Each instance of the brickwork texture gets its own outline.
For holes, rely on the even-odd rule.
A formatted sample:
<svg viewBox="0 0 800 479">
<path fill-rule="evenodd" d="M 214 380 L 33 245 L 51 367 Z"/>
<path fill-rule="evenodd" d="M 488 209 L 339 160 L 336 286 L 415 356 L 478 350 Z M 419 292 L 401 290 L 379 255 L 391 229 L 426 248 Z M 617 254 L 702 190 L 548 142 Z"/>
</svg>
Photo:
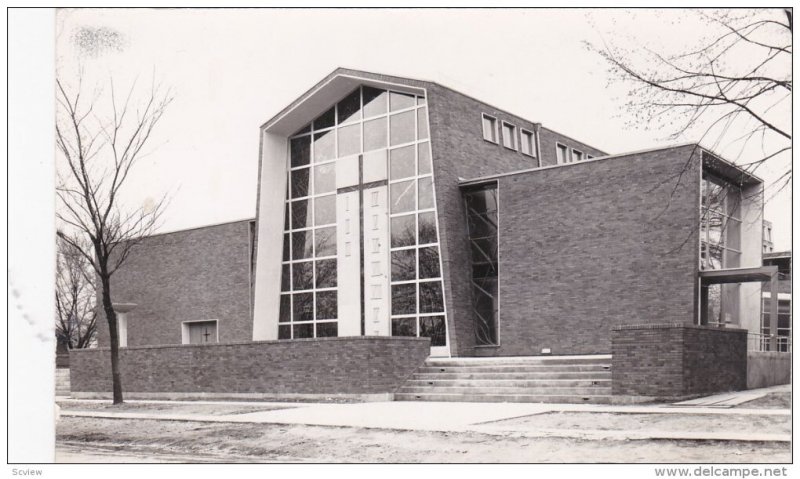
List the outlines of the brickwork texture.
<svg viewBox="0 0 800 479">
<path fill-rule="evenodd" d="M 698 210 L 700 162 L 689 158 L 697 153 L 692 145 L 537 170 L 498 178 L 499 210 L 499 346 L 492 348 L 474 348 L 471 304 L 469 244 L 466 239 L 465 212 L 459 189 L 437 190 L 446 213 L 441 221 L 446 237 L 446 278 L 459 355 L 537 355 L 547 348 L 553 354 L 606 354 L 611 352 L 611 328 L 617 325 L 647 322 L 659 323 L 668 322 L 693 323 L 694 317 L 698 260 L 697 250 L 699 215 Z"/>
<path fill-rule="evenodd" d="M 136 303 L 137 307 L 127 315 L 128 347 L 182 343 L 182 321 L 218 320 L 219 341 L 223 343 L 252 340 L 252 326 L 250 302 L 250 253 L 249 220 L 241 221 L 151 236 L 147 238 L 134 248 L 124 264 L 112 277 L 111 290 L 113 303 Z M 108 326 L 102 313 L 98 325 L 98 346 L 109 346 Z"/>
<path fill-rule="evenodd" d="M 615 327 L 612 333 L 612 393 L 616 396 L 641 396 L 664 400 L 673 400 L 722 392 L 742 390 L 747 388 L 747 331 L 740 329 L 727 329 L 681 324 L 646 324 Z"/>
<path fill-rule="evenodd" d="M 501 131 L 498 144 L 484 140 L 482 133 L 482 113 L 496 117 L 499 129 L 503 120 L 516 126 L 518 134 L 521 127 L 531 132 L 537 128 L 535 124 L 450 89 L 435 84 L 428 85 L 434 179 L 436 191 L 446 304 L 452 354 L 462 356 L 476 355 L 472 317 L 470 283 L 470 249 L 467 237 L 466 215 L 459 185 L 460 179 L 468 179 L 540 167 L 540 160 L 503 146 Z M 543 127 L 541 133 L 541 166 L 556 164 L 556 141 L 596 156 L 603 156 L 604 152 Z M 531 198 L 531 192 L 526 192 L 524 197 Z M 563 199 L 563 191 L 558 196 Z"/>
<path fill-rule="evenodd" d="M 225 344 L 139 347 L 120 349 L 123 391 L 141 393 L 162 392 L 185 393 L 219 393 L 306 394 L 372 394 L 392 392 L 426 360 L 430 350 L 429 338 L 354 337 L 295 340 L 290 342 L 269 341 Z M 71 351 L 71 383 L 73 392 L 107 392 L 111 390 L 109 349 L 104 348 Z"/>
</svg>

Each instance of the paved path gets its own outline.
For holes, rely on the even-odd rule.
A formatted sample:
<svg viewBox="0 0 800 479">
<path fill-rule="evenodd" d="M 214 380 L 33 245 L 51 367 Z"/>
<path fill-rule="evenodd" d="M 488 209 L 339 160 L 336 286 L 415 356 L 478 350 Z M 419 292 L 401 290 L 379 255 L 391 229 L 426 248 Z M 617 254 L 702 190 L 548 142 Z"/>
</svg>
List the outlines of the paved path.
<svg viewBox="0 0 800 479">
<path fill-rule="evenodd" d="M 791 391 L 791 385 L 780 385 L 771 387 L 713 395 L 675 403 L 670 406 L 676 407 L 711 407 L 730 408 L 746 402 L 761 398 L 773 392 L 787 392 Z"/>
<path fill-rule="evenodd" d="M 652 414 L 705 415 L 724 415 L 791 416 L 789 409 L 722 409 L 718 407 L 675 407 L 671 405 L 621 406 L 581 404 L 421 402 L 382 402 L 341 404 L 325 403 L 188 401 L 150 401 L 142 400 L 129 403 L 185 404 L 238 404 L 256 407 L 281 405 L 284 409 L 225 415 L 183 414 L 164 412 L 116 412 L 104 410 L 88 411 L 61 410 L 61 416 L 208 422 L 309 425 L 448 432 L 475 432 L 507 435 L 511 432 L 529 437 L 566 437 L 592 439 L 603 438 L 628 439 L 669 439 L 755 441 L 791 441 L 790 434 L 755 434 L 745 431 L 713 432 L 695 431 L 680 432 L 670 431 L 638 430 L 634 431 L 514 428 L 507 425 L 492 424 L 497 421 L 539 414 L 561 412 Z M 105 402 L 101 400 L 68 400 L 61 403 Z M 771 388 L 759 396 L 778 390 L 789 390 L 789 385 L 781 389 Z M 754 395 L 754 391 L 746 391 L 741 394 Z"/>
</svg>

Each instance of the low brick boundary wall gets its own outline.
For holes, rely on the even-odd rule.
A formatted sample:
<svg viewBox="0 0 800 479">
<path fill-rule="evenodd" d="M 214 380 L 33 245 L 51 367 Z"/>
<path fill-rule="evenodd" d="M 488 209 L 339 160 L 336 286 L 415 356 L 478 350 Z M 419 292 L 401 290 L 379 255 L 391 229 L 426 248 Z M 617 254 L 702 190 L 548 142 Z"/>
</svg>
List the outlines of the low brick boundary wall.
<svg viewBox="0 0 800 479">
<path fill-rule="evenodd" d="M 120 354 L 123 391 L 152 397 L 156 393 L 193 393 L 207 396 L 238 395 L 254 397 L 258 395 L 370 395 L 391 393 L 426 360 L 430 351 L 430 340 L 426 338 L 384 337 L 349 337 L 200 345 L 177 345 L 122 348 Z M 71 351 L 71 386 L 74 393 L 109 393 L 111 389 L 110 368 L 110 350 L 106 348 Z"/>
<path fill-rule="evenodd" d="M 779 352 L 764 352 L 748 351 L 747 372 L 747 388 L 750 389 L 760 388 L 791 383 L 792 354 Z"/>
<path fill-rule="evenodd" d="M 728 391 L 744 390 L 747 386 L 747 331 L 742 329 L 716 328 L 683 324 L 621 325 L 612 329 L 612 393 L 618 402 L 627 398 L 666 400 L 675 400 Z"/>
<path fill-rule="evenodd" d="M 56 368 L 70 368 L 69 357 L 69 352 L 57 352 L 56 355 Z"/>
</svg>

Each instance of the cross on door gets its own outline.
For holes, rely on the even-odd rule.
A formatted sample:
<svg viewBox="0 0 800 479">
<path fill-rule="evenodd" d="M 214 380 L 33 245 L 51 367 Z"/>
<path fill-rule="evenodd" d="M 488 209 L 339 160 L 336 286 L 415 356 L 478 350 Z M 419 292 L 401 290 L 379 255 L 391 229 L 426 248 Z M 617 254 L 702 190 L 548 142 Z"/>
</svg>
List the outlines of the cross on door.
<svg viewBox="0 0 800 479">
<path fill-rule="evenodd" d="M 204 338 L 204 342 L 209 342 L 208 339 L 208 337 L 212 334 L 208 332 L 208 328 L 207 327 L 203 330 L 205 331 L 203 334 Z"/>
</svg>

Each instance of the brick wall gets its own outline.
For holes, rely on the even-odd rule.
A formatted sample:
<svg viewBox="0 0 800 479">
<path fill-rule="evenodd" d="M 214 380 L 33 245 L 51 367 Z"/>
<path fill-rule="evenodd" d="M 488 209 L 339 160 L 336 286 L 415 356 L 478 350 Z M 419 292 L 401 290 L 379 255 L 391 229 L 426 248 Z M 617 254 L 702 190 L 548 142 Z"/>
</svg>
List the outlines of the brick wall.
<svg viewBox="0 0 800 479">
<path fill-rule="evenodd" d="M 119 303 L 136 303 L 137 307 L 128 314 L 128 346 L 171 344 L 182 344 L 182 321 L 218 319 L 219 342 L 236 342 L 252 340 L 252 325 L 250 303 L 250 255 L 249 220 L 241 221 L 151 236 L 135 247 L 123 265 L 112 277 L 111 287 L 112 301 Z M 105 346 L 109 345 L 108 328 L 104 314 L 100 315 L 98 322 L 98 345 Z"/>
<path fill-rule="evenodd" d="M 502 146 L 502 132 L 499 145 L 483 140 L 481 114 L 485 113 L 498 119 L 498 128 L 502 121 L 507 121 L 517 126 L 533 132 L 535 127 L 533 123 L 452 90 L 434 84 L 429 86 L 429 104 L 434 177 L 435 181 L 445 292 L 445 299 L 448 315 L 451 345 L 451 353 L 461 355 L 473 355 L 474 339 L 469 283 L 470 279 L 469 258 L 470 251 L 467 237 L 464 207 L 458 184 L 460 179 L 467 179 L 539 167 L 539 160 Z M 555 140 L 561 141 L 597 156 L 604 155 L 601 151 L 570 139 L 548 129 L 542 127 L 542 164 L 555 164 Z"/>
<path fill-rule="evenodd" d="M 672 400 L 721 392 L 742 390 L 747 388 L 747 331 L 740 329 L 724 329 L 682 324 L 647 324 L 615 327 L 612 333 L 612 391 L 614 396 L 641 396 L 666 400 Z"/>
<path fill-rule="evenodd" d="M 121 349 L 121 370 L 124 391 L 142 393 L 166 392 L 179 393 L 225 393 L 229 394 L 252 393 L 275 394 L 372 394 L 392 392 L 423 363 L 429 354 L 430 342 L 428 338 L 376 337 L 351 337 L 204 345 L 158 346 Z M 71 383 L 73 392 L 107 392 L 111 390 L 109 350 L 105 348 L 71 351 Z"/>
<path fill-rule="evenodd" d="M 573 148 L 582 151 L 585 159 L 587 154 L 596 157 L 605 156 L 606 153 L 593 147 L 562 134 L 544 127 L 543 126 L 540 134 L 541 140 L 541 146 L 542 166 L 551 166 L 557 164 L 557 143 L 564 145 L 571 149 Z"/>
<path fill-rule="evenodd" d="M 608 354 L 611 350 L 611 327 L 640 321 L 694 323 L 698 259 L 698 236 L 699 161 L 688 161 L 694 147 L 686 146 L 543 169 L 499 178 L 499 347 L 475 349 L 474 355 L 537 355 L 546 347 L 554 354 Z M 453 265 L 453 285 L 456 298 L 469 298 L 469 261 L 465 256 L 463 266 Z M 472 328 L 468 300 L 460 299 L 465 308 L 461 312 L 463 328 Z"/>
</svg>

